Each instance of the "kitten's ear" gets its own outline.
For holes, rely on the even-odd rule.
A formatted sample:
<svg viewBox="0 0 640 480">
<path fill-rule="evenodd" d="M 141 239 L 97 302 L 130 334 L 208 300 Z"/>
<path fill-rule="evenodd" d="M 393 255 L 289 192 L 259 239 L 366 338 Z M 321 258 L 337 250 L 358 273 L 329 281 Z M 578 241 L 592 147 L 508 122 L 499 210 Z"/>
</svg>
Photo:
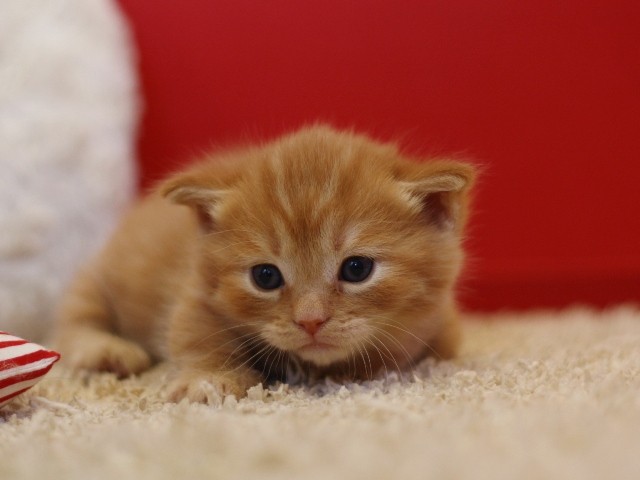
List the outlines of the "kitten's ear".
<svg viewBox="0 0 640 480">
<path fill-rule="evenodd" d="M 211 230 L 214 226 L 217 207 L 236 178 L 237 169 L 231 168 L 227 165 L 216 164 L 212 162 L 205 162 L 186 171 L 178 174 L 161 184 L 158 190 L 161 195 L 174 203 L 189 206 L 196 211 L 201 224 L 207 230 Z"/>
<path fill-rule="evenodd" d="M 466 214 L 466 208 L 468 201 L 468 192 L 474 181 L 476 174 L 475 168 L 468 164 L 452 161 L 436 161 L 420 164 L 407 162 L 400 165 L 398 173 L 402 188 L 409 195 L 413 202 L 417 202 L 428 223 L 444 230 L 459 230 L 463 226 Z"/>
</svg>

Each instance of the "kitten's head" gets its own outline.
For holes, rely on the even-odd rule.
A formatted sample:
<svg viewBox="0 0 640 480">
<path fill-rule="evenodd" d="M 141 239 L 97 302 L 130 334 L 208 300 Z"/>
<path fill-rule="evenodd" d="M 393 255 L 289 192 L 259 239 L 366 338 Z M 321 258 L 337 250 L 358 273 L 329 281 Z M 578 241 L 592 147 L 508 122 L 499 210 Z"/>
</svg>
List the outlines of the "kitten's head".
<svg viewBox="0 0 640 480">
<path fill-rule="evenodd" d="M 371 341 L 388 342 L 394 328 L 409 328 L 427 322 L 431 312 L 447 302 L 461 263 L 460 235 L 465 215 L 466 193 L 473 178 L 473 168 L 463 163 L 439 161 L 420 163 L 403 158 L 394 145 L 380 144 L 358 134 L 337 132 L 327 127 L 310 127 L 265 146 L 207 160 L 163 185 L 162 192 L 174 202 L 190 205 L 198 212 L 202 227 L 200 268 L 207 285 L 209 302 L 217 313 L 234 322 L 247 324 L 268 343 L 320 366 L 344 360 Z"/>
</svg>

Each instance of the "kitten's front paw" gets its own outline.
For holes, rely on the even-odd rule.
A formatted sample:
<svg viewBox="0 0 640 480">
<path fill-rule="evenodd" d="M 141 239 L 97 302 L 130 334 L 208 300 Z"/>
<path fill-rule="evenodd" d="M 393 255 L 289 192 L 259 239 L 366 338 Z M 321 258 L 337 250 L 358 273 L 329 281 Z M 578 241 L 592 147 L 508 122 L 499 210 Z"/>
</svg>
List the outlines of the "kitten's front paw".
<svg viewBox="0 0 640 480">
<path fill-rule="evenodd" d="M 64 363 L 71 368 L 77 370 L 85 370 L 113 372 L 122 378 L 149 369 L 152 363 L 151 358 L 143 348 L 135 343 L 110 334 L 99 332 L 93 332 L 77 338 L 69 348 L 69 354 L 62 350 L 62 358 Z"/>
<path fill-rule="evenodd" d="M 248 372 L 240 376 L 230 372 L 212 372 L 190 371 L 181 373 L 169 386 L 166 397 L 166 401 L 177 403 L 186 397 L 190 402 L 207 403 L 212 403 L 216 401 L 215 397 L 219 397 L 220 400 L 229 395 L 234 395 L 237 399 L 246 396 L 247 390 L 262 381 L 257 373 Z"/>
</svg>

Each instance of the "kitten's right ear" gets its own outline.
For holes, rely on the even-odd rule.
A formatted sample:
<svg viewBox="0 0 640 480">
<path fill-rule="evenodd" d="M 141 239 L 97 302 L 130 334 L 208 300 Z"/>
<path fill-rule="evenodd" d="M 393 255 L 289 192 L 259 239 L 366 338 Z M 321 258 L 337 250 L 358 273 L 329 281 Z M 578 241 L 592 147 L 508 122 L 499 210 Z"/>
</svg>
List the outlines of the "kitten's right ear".
<svg viewBox="0 0 640 480">
<path fill-rule="evenodd" d="M 173 203 L 189 206 L 197 212 L 200 223 L 205 230 L 210 230 L 214 227 L 217 208 L 226 194 L 232 180 L 232 175 L 225 175 L 225 169 L 211 163 L 203 163 L 185 172 L 180 173 L 161 184 L 158 190 L 160 194 Z"/>
<path fill-rule="evenodd" d="M 397 165 L 397 173 L 402 188 L 421 209 L 424 218 L 430 224 L 439 228 L 444 231 L 460 231 L 464 223 L 468 198 L 467 194 L 473 183 L 476 175 L 475 168 L 468 164 L 452 161 L 432 161 L 422 163 L 402 162 Z"/>
</svg>

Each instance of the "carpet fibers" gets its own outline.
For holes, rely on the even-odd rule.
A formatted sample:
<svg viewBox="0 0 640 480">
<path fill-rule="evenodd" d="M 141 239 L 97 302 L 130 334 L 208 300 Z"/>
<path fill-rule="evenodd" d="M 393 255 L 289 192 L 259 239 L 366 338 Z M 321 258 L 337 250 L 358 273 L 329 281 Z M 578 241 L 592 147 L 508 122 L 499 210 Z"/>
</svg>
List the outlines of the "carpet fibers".
<svg viewBox="0 0 640 480">
<path fill-rule="evenodd" d="M 168 370 L 163 365 L 140 377 L 119 381 L 109 374 L 73 375 L 57 365 L 37 387 L 0 411 L 0 479 L 51 478 L 80 479 L 197 479 L 201 478 L 320 479 L 630 479 L 640 479 L 640 311 L 632 307 L 622 307 L 598 313 L 587 309 L 467 318 L 465 325 L 465 342 L 460 358 L 449 362 L 424 361 L 405 380 L 392 373 L 378 380 L 349 384 L 326 382 L 318 385 L 254 387 L 245 399 L 226 398 L 225 403 L 208 405 L 164 404 L 160 399 Z"/>
</svg>

